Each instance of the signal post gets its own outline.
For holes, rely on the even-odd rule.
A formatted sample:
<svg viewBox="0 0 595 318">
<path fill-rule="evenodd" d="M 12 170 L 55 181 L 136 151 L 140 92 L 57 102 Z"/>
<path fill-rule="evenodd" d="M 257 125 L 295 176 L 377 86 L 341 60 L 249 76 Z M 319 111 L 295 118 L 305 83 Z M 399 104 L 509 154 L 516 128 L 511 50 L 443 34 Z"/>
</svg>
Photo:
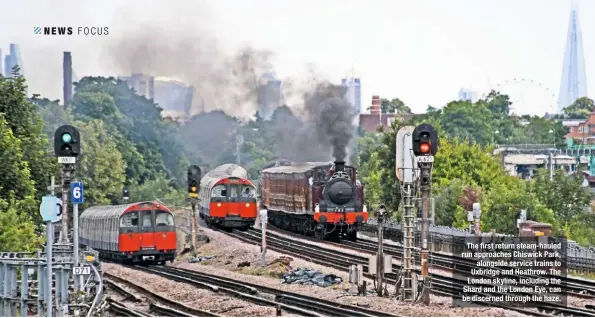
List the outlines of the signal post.
<svg viewBox="0 0 595 318">
<path fill-rule="evenodd" d="M 191 215 L 191 220 L 190 224 L 192 229 L 192 246 L 193 254 L 196 258 L 198 245 L 197 240 L 198 220 L 196 212 L 198 200 L 198 189 L 200 182 L 201 176 L 201 172 L 200 168 L 196 165 L 192 165 L 188 167 L 188 192 L 190 197 L 192 210 Z"/>
<path fill-rule="evenodd" d="M 58 158 L 58 161 L 61 166 L 62 190 L 62 198 L 63 210 L 62 225 L 59 242 L 64 243 L 69 243 L 68 232 L 69 234 L 68 225 L 68 204 L 70 188 L 70 185 L 76 169 L 76 161 L 81 152 L 81 145 L 79 132 L 76 128 L 70 125 L 63 125 L 57 129 L 54 135 L 54 150 L 55 154 Z"/>
<path fill-rule="evenodd" d="M 429 241 L 430 237 L 429 232 L 429 214 L 431 187 L 431 174 L 435 155 L 439 147 L 437 131 L 430 124 L 421 124 L 415 128 L 412 134 L 413 152 L 416 157 L 417 164 L 420 170 L 420 187 L 422 194 L 422 239 L 421 262 L 421 269 L 424 286 L 421 299 L 425 305 L 429 305 L 430 301 L 431 280 L 429 274 Z"/>
<path fill-rule="evenodd" d="M 403 301 L 414 301 L 417 290 L 416 277 L 414 274 L 413 260 L 414 238 L 414 206 L 413 202 L 414 198 L 414 188 L 413 183 L 415 179 L 414 155 L 412 149 L 412 133 L 416 127 L 410 126 L 404 126 L 398 132 L 396 138 L 396 175 L 401 184 L 402 201 L 404 210 L 403 239 L 404 250 L 402 264 L 403 264 L 402 283 L 400 287 L 400 291 Z"/>
</svg>

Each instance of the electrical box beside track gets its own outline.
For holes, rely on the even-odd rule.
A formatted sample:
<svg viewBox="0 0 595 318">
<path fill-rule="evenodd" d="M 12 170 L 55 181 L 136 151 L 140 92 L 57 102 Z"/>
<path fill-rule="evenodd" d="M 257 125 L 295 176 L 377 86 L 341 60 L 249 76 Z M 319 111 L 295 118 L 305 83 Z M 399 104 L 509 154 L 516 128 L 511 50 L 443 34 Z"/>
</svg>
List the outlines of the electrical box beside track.
<svg viewBox="0 0 595 318">
<path fill-rule="evenodd" d="M 373 256 L 370 256 L 369 259 L 368 269 L 368 273 L 372 275 L 375 275 L 377 271 L 377 259 L 378 259 L 377 255 Z M 384 273 L 387 274 L 392 273 L 392 255 L 384 255 Z"/>
</svg>

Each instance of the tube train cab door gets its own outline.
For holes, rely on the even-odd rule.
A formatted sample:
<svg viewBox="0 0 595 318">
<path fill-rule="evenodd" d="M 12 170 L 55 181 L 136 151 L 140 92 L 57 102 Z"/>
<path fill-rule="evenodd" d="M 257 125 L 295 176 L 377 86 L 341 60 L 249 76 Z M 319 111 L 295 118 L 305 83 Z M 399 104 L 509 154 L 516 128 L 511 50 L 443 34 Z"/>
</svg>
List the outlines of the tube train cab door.
<svg viewBox="0 0 595 318">
<path fill-rule="evenodd" d="M 154 215 L 152 210 L 142 210 L 144 211 L 139 211 L 141 215 L 141 249 L 146 250 L 151 249 L 155 249 L 154 225 Z"/>
<path fill-rule="evenodd" d="M 228 186 L 228 192 L 230 195 L 229 200 L 230 202 L 227 215 L 231 217 L 252 218 L 256 218 L 256 202 L 257 198 L 256 194 L 256 190 L 253 186 L 246 184 L 240 179 L 234 179 L 230 178 Z"/>
<path fill-rule="evenodd" d="M 138 252 L 141 242 L 141 238 L 139 216 L 140 211 L 134 211 L 125 213 L 120 217 L 120 228 L 119 232 L 120 236 L 119 243 L 119 251 L 124 252 Z"/>
</svg>

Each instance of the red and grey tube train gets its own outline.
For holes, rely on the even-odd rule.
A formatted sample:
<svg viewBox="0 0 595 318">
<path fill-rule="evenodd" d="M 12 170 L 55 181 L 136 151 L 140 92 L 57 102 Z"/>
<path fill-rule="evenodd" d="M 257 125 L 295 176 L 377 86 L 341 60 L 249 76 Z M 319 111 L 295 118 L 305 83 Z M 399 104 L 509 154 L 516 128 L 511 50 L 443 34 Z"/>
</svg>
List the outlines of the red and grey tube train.
<svg viewBox="0 0 595 318">
<path fill-rule="evenodd" d="M 257 208 L 256 189 L 252 182 L 247 179 L 247 171 L 241 166 L 234 164 L 223 164 L 210 171 L 201 179 L 199 196 L 200 200 L 199 205 L 199 215 L 208 225 L 218 227 L 229 229 L 237 229 L 244 230 L 254 225 L 258 213 Z"/>
<path fill-rule="evenodd" d="M 345 238 L 353 241 L 357 241 L 357 232 L 368 219 L 367 208 L 364 203 L 364 192 L 363 186 L 357 178 L 356 167 L 346 166 L 344 161 L 296 163 L 280 161 L 274 166 L 263 169 L 260 182 L 261 203 L 266 206 L 269 222 L 279 228 L 302 234 L 314 234 L 315 238 L 335 240 Z"/>
<path fill-rule="evenodd" d="M 97 206 L 88 208 L 79 217 L 79 241 L 81 245 L 90 247 L 98 251 L 100 258 L 121 262 L 144 263 L 159 263 L 163 264 L 167 261 L 173 262 L 176 254 L 177 238 L 173 214 L 169 209 L 160 204 L 152 202 L 140 202 L 136 203 L 114 206 Z"/>
</svg>

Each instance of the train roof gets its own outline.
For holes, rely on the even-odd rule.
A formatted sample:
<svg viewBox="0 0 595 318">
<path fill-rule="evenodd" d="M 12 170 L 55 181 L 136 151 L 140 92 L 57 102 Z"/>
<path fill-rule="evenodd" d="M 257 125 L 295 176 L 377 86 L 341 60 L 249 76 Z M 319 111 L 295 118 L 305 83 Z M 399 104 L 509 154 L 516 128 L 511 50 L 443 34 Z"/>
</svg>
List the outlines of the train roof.
<svg viewBox="0 0 595 318">
<path fill-rule="evenodd" d="M 248 177 L 247 172 L 243 167 L 236 164 L 232 164 L 228 163 L 219 166 L 208 172 L 201 180 L 201 186 L 206 186 L 211 188 L 219 181 L 226 178 L 231 177 L 246 179 Z"/>
<path fill-rule="evenodd" d="M 317 167 L 330 167 L 335 163 L 328 161 L 330 162 L 313 162 L 295 163 L 291 165 L 277 166 L 265 169 L 261 172 L 270 173 L 286 173 L 290 174 L 295 173 L 303 173 L 308 171 Z"/>
<path fill-rule="evenodd" d="M 133 207 L 140 205 L 146 205 L 151 204 L 157 207 L 163 207 L 164 210 L 169 211 L 165 206 L 156 202 L 145 201 L 143 202 L 139 202 L 121 205 L 115 205 L 95 206 L 87 208 L 83 212 L 80 217 L 85 218 L 101 216 L 109 216 L 120 215 L 124 213 Z"/>
</svg>

